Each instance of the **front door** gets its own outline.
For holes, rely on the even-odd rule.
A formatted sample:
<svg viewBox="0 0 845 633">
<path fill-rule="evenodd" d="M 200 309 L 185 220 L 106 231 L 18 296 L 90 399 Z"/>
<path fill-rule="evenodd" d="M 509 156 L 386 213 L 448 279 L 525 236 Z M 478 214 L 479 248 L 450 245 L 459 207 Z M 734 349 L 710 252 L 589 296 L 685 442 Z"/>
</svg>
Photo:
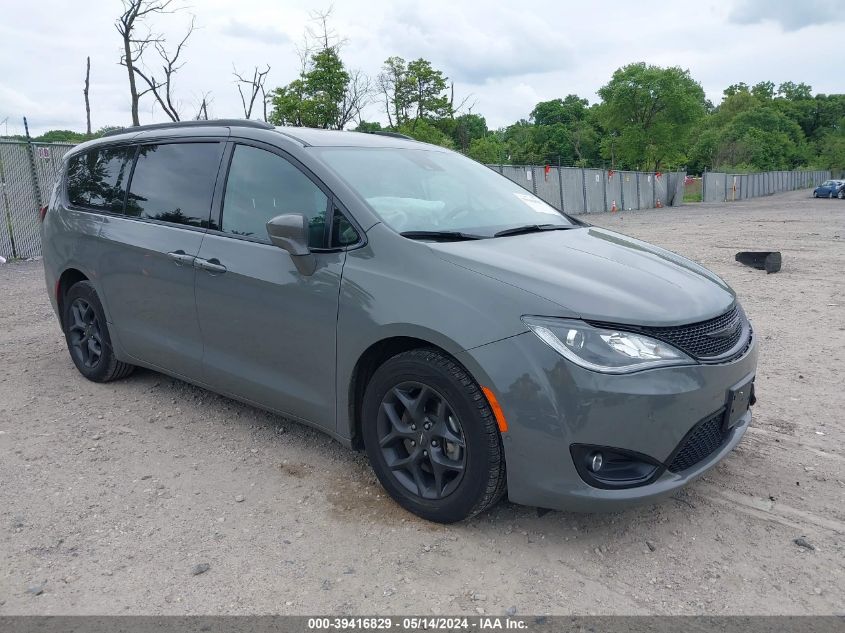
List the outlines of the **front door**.
<svg viewBox="0 0 845 633">
<path fill-rule="evenodd" d="M 335 398 L 336 326 L 340 283 L 345 252 L 329 249 L 326 221 L 329 198 L 326 192 L 296 164 L 270 149 L 244 144 L 234 144 L 218 226 L 207 233 L 199 251 L 196 284 L 196 300 L 204 347 L 203 365 L 204 381 L 215 389 L 334 430 L 335 424 Z M 269 219 L 284 213 L 304 213 L 309 220 L 311 245 L 319 263 L 313 275 L 302 275 L 287 252 L 271 244 L 264 226 Z"/>
</svg>

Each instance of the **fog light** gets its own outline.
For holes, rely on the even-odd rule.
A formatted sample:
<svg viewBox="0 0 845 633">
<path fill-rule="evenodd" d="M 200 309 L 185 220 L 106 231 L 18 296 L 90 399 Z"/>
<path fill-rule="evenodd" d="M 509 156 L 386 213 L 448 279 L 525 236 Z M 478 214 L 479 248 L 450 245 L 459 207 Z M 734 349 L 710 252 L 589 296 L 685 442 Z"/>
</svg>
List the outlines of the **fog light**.
<svg viewBox="0 0 845 633">
<path fill-rule="evenodd" d="M 665 470 L 665 466 L 650 456 L 625 449 L 604 446 L 580 444 L 571 444 L 570 449 L 576 471 L 586 483 L 596 488 L 615 489 L 630 488 L 647 484 L 654 480 Z"/>
</svg>

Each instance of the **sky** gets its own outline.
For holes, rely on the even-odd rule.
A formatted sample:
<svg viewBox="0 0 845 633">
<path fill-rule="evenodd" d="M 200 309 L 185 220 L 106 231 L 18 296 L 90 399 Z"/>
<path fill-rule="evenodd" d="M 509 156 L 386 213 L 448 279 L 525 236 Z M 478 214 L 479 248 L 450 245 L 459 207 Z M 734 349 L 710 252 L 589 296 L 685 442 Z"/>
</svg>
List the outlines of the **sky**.
<svg viewBox="0 0 845 633">
<path fill-rule="evenodd" d="M 595 103 L 596 93 L 618 67 L 637 61 L 688 69 L 715 104 L 726 87 L 734 83 L 803 81 L 822 93 L 845 92 L 841 69 L 845 0 L 737 0 L 686 2 L 621 1 L 581 2 L 557 1 L 527 3 L 466 0 L 333 0 L 332 26 L 345 41 L 341 55 L 348 68 L 360 70 L 374 78 L 386 57 L 427 58 L 455 84 L 456 102 L 466 98 L 474 113 L 482 114 L 493 129 L 527 117 L 536 103 L 575 93 Z M 86 55 L 91 57 L 91 89 L 92 127 L 131 124 L 127 72 L 118 62 L 122 43 L 113 23 L 121 11 L 121 0 L 38 0 L 3 0 L 0 10 L 0 134 L 23 133 L 22 117 L 27 117 L 34 136 L 50 129 L 85 130 L 85 113 L 82 93 Z M 297 76 L 300 66 L 297 50 L 313 10 L 331 7 L 331 1 L 265 0 L 173 0 L 183 9 L 171 15 L 151 16 L 149 28 L 175 46 L 195 14 L 197 27 L 183 54 L 186 63 L 174 78 L 174 89 L 184 118 L 193 118 L 204 94 L 210 94 L 210 117 L 244 116 L 232 70 L 250 74 L 255 66 L 270 66 L 267 88 L 288 84 Z M 168 120 L 149 95 L 141 102 L 141 124 Z M 376 101 L 365 109 L 365 119 L 386 121 L 382 105 Z M 155 68 L 156 55 L 150 50 L 147 66 Z"/>
</svg>

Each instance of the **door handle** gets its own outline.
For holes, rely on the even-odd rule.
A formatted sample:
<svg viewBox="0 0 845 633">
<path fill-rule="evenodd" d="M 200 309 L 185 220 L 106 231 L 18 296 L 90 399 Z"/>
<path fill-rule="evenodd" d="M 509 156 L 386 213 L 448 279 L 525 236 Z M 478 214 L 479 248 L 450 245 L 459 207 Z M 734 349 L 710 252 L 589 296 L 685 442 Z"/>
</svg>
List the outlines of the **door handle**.
<svg viewBox="0 0 845 633">
<path fill-rule="evenodd" d="M 195 260 L 195 256 L 186 254 L 183 250 L 179 250 L 167 253 L 168 257 L 173 260 L 176 265 L 180 266 L 187 263 L 191 263 Z"/>
<path fill-rule="evenodd" d="M 215 258 L 208 260 L 196 257 L 193 261 L 194 268 L 205 270 L 211 273 L 220 274 L 227 272 L 227 267 L 219 262 L 219 260 Z"/>
</svg>

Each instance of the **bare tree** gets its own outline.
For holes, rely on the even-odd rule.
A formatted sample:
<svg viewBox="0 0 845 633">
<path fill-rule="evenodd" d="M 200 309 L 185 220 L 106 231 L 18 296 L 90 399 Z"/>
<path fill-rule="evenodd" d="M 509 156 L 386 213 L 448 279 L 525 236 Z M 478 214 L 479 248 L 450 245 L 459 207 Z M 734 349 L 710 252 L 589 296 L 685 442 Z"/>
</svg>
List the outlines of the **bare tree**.
<svg viewBox="0 0 845 633">
<path fill-rule="evenodd" d="M 201 101 L 196 115 L 194 120 L 209 120 L 208 110 L 208 106 L 212 103 L 212 99 L 210 98 L 211 92 L 203 93 Z"/>
<path fill-rule="evenodd" d="M 233 65 L 233 72 L 242 103 L 245 118 L 250 120 L 253 110 L 256 99 L 260 93 L 263 106 L 263 120 L 267 122 L 267 99 L 264 86 L 267 76 L 270 71 L 270 67 L 268 64 L 264 71 L 259 71 L 257 65 L 254 69 L 252 78 L 247 78 L 241 75 Z M 246 95 L 244 91 L 246 88 Z"/>
<path fill-rule="evenodd" d="M 140 96 L 136 87 L 135 66 L 139 61 L 144 51 L 151 43 L 161 43 L 161 37 L 153 35 L 149 30 L 145 36 L 139 38 L 136 33 L 136 29 L 149 15 L 154 14 L 172 13 L 175 9 L 171 9 L 173 0 L 122 0 L 123 12 L 115 22 L 115 26 L 123 41 L 123 50 L 120 60 L 121 65 L 126 66 L 129 80 L 132 118 L 132 125 L 139 126 L 139 120 L 138 112 Z"/>
<path fill-rule="evenodd" d="M 138 94 L 139 97 L 151 92 L 167 116 L 173 121 L 180 121 L 180 115 L 178 105 L 174 99 L 172 87 L 174 74 L 185 64 L 179 62 L 180 56 L 185 47 L 187 41 L 195 29 L 195 16 L 192 16 L 189 29 L 172 54 L 167 51 L 161 39 L 156 39 L 153 43 L 160 58 L 163 79 L 159 80 L 150 72 L 141 69 L 137 63 L 133 67 L 134 73 L 138 75 L 148 87 Z"/>
<path fill-rule="evenodd" d="M 91 116 L 89 96 L 90 76 L 90 55 L 86 59 L 86 73 L 84 87 L 83 91 L 86 111 L 87 133 L 88 137 L 92 134 L 91 123 Z"/>
<path fill-rule="evenodd" d="M 472 114 L 472 110 L 477 104 L 477 99 L 470 100 L 474 95 L 471 93 L 464 97 L 459 104 L 455 107 L 455 89 L 454 82 L 450 82 L 449 112 L 451 118 L 454 118 L 456 114 L 459 114 L 466 106 L 468 114 Z"/>
<path fill-rule="evenodd" d="M 309 17 L 314 26 L 307 25 L 305 39 L 307 40 L 316 41 L 318 47 L 324 49 L 337 49 L 346 44 L 347 38 L 341 38 L 334 29 L 329 26 L 329 22 L 334 12 L 334 6 L 330 5 L 328 9 L 324 10 L 316 10 L 309 12 Z"/>
<path fill-rule="evenodd" d="M 369 77 L 361 71 L 356 69 L 349 72 L 349 81 L 341 103 L 340 102 L 339 116 L 337 124 L 337 129 L 343 129 L 347 123 L 356 120 L 360 123 L 361 119 L 361 110 L 371 102 L 373 98 L 374 88 Z"/>
</svg>

